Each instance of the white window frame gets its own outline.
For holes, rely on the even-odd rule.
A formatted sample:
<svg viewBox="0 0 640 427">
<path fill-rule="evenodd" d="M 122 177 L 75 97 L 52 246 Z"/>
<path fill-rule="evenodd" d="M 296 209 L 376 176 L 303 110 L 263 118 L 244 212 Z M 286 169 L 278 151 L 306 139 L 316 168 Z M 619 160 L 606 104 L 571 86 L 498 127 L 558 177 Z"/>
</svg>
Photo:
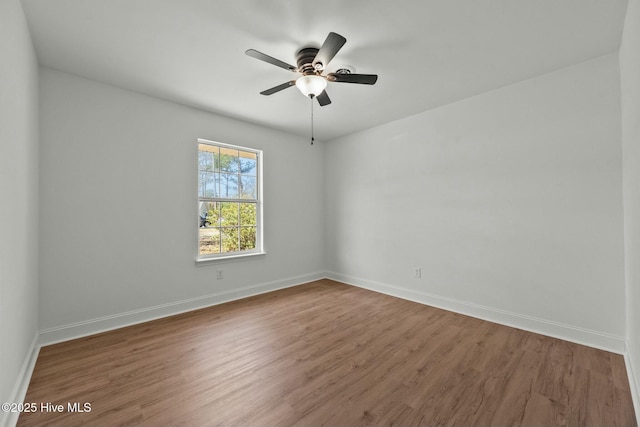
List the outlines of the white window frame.
<svg viewBox="0 0 640 427">
<path fill-rule="evenodd" d="M 198 138 L 196 148 L 196 153 L 197 193 L 197 227 L 196 250 L 196 263 L 205 263 L 220 260 L 225 260 L 264 255 L 263 222 L 263 154 L 262 150 L 241 146 L 224 143 Z M 232 252 L 228 252 L 213 254 L 200 255 L 200 202 L 219 202 L 246 203 L 248 199 L 234 199 L 218 197 L 209 198 L 203 197 L 199 194 L 199 182 L 200 178 L 199 159 L 200 144 L 205 144 L 218 147 L 248 152 L 256 154 L 257 160 L 256 187 L 256 244 L 254 249 Z"/>
</svg>

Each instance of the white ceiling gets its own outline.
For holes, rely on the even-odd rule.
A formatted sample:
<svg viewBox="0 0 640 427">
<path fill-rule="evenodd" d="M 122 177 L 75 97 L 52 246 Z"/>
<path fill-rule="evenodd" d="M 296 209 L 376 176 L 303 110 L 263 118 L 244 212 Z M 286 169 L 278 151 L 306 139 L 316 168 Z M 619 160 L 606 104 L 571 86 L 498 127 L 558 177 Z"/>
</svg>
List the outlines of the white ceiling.
<svg viewBox="0 0 640 427">
<path fill-rule="evenodd" d="M 319 47 L 331 30 L 344 36 L 348 41 L 329 66 L 329 72 L 341 65 L 352 65 L 358 73 L 375 73 L 380 76 L 375 86 L 329 83 L 327 91 L 334 103 L 324 107 L 314 106 L 316 140 L 327 140 L 404 117 L 611 52 L 619 48 L 627 0 L 613 0 L 232 0 L 22 0 L 39 61 L 42 65 L 186 105 L 302 135 L 309 135 L 309 102 L 294 86 L 271 96 L 262 96 L 258 92 L 296 78 L 293 73 L 244 55 L 249 47 L 295 65 L 295 51 L 310 44 Z"/>
</svg>

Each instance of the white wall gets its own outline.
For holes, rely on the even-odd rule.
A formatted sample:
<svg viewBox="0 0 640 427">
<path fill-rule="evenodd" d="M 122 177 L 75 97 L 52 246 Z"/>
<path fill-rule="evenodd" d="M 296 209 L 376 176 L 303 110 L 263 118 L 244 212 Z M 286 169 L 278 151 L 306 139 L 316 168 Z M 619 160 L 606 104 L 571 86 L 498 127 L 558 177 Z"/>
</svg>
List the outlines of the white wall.
<svg viewBox="0 0 640 427">
<path fill-rule="evenodd" d="M 40 70 L 42 143 L 41 150 L 41 264 L 40 323 L 45 343 L 170 313 L 321 277 L 323 268 L 322 201 L 322 144 L 310 146 L 307 138 L 291 135 L 178 105 L 49 69 Z M 197 213 L 197 137 L 264 150 L 264 219 L 266 256 L 196 267 Z M 224 269 L 224 280 L 216 280 L 217 268 Z"/>
<path fill-rule="evenodd" d="M 621 352 L 624 348 L 625 310 L 619 72 L 617 54 L 613 54 L 326 143 L 325 150 L 327 266 L 335 278 L 377 290 L 509 324 Z M 422 267 L 422 279 L 412 278 L 413 267 Z"/>
<path fill-rule="evenodd" d="M 635 394 L 636 413 L 640 416 L 640 0 L 629 0 L 620 54 L 622 106 L 622 139 L 624 159 L 624 195 L 626 274 L 627 296 L 627 350 L 630 378 Z"/>
<path fill-rule="evenodd" d="M 34 349 L 33 345 L 37 330 L 38 312 L 38 253 L 37 249 L 38 223 L 38 67 L 22 8 L 18 0 L 2 0 L 0 4 L 0 368 L 0 402 L 14 401 L 23 397 L 21 388 L 29 358 Z M 0 411 L 0 424 L 9 423 L 9 414 Z"/>
</svg>

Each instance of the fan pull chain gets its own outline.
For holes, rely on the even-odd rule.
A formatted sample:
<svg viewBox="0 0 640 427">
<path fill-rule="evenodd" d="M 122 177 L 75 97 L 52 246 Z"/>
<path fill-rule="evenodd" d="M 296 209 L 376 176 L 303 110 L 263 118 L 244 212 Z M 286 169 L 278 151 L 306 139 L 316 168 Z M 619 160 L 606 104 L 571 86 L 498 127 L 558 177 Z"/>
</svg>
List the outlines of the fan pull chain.
<svg viewBox="0 0 640 427">
<path fill-rule="evenodd" d="M 313 96 L 310 96 L 311 106 L 311 145 L 315 144 L 314 143 L 314 135 L 313 116 Z"/>
</svg>

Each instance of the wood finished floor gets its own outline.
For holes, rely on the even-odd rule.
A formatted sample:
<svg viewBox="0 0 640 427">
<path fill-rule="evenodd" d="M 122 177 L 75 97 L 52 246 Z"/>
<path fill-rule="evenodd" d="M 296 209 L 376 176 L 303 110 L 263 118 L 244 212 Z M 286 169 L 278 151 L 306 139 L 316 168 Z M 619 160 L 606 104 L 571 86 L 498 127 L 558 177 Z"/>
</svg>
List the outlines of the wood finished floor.
<svg viewBox="0 0 640 427">
<path fill-rule="evenodd" d="M 448 312 L 323 279 L 316 282 L 68 342 L 41 348 L 25 402 L 64 404 L 70 402 L 91 403 L 91 413 L 22 413 L 17 425 L 112 426 L 118 425 L 251 426 L 346 426 L 369 425 L 444 426 L 637 426 L 622 356 Z"/>
</svg>

